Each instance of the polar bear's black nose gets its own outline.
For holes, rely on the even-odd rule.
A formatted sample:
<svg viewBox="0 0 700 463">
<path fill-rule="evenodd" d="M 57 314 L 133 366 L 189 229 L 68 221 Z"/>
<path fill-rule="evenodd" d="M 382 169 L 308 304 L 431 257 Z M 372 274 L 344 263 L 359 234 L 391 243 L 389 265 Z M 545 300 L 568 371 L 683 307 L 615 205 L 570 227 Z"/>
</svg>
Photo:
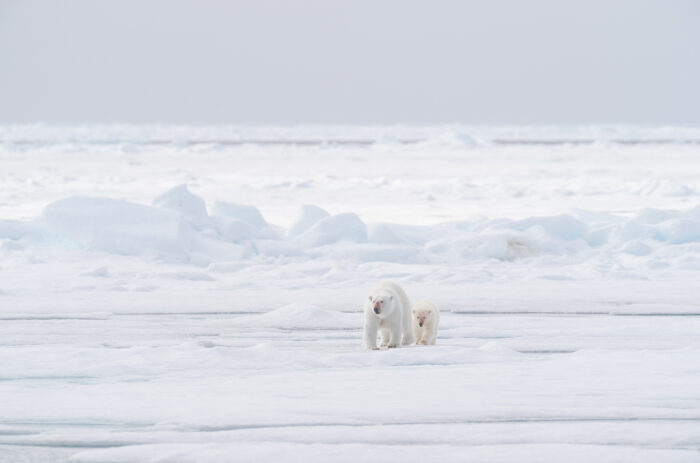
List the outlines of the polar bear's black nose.
<svg viewBox="0 0 700 463">
<path fill-rule="evenodd" d="M 420 321 L 419 324 L 420 327 L 422 327 L 424 322 Z"/>
<path fill-rule="evenodd" d="M 379 314 L 380 312 L 380 311 L 379 307 L 376 307 L 372 310 L 374 310 L 375 314 Z"/>
</svg>

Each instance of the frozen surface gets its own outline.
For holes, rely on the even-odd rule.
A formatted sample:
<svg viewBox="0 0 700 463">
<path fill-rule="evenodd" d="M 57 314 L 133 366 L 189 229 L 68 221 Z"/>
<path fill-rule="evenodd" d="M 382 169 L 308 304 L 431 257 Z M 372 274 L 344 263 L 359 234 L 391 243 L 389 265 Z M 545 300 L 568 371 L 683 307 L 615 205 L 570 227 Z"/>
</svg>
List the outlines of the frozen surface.
<svg viewBox="0 0 700 463">
<path fill-rule="evenodd" d="M 700 130 L 664 128 L 406 128 L 44 127 L 0 127 L 0 445 L 0 461 L 132 462 L 137 461 L 342 461 L 695 462 L 700 460 L 700 143 Z M 401 283 L 412 300 L 430 299 L 442 310 L 437 345 L 368 352 L 361 349 L 362 303 L 368 289 L 380 279 Z"/>
</svg>

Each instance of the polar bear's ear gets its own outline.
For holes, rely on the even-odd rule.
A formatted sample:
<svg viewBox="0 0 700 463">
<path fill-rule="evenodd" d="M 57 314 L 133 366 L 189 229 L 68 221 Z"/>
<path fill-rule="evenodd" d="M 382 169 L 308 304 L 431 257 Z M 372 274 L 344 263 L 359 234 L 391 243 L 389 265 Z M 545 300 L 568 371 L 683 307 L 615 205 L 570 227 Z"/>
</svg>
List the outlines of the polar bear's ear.
<svg viewBox="0 0 700 463">
<path fill-rule="evenodd" d="M 372 301 L 372 296 L 370 296 L 372 295 L 368 296 L 369 301 Z"/>
<path fill-rule="evenodd" d="M 412 309 L 412 313 L 415 314 L 416 312 L 415 308 L 413 311 Z"/>
<path fill-rule="evenodd" d="M 390 295 L 390 300 L 393 300 L 393 295 Z"/>
</svg>

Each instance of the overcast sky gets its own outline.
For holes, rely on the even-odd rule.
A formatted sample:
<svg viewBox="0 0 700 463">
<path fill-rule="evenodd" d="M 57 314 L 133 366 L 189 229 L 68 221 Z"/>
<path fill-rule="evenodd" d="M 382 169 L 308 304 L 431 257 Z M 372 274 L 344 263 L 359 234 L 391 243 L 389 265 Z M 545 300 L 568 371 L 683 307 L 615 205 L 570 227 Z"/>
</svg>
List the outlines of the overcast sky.
<svg viewBox="0 0 700 463">
<path fill-rule="evenodd" d="M 0 0 L 0 123 L 77 123 L 81 122 L 270 124 L 335 123 L 362 124 L 391 123 L 425 124 L 448 123 L 483 124 L 572 124 L 611 123 L 700 125 L 700 0 L 500 0 L 476 1 L 422 0 L 243 0 L 239 1 L 107 0 Z"/>
</svg>

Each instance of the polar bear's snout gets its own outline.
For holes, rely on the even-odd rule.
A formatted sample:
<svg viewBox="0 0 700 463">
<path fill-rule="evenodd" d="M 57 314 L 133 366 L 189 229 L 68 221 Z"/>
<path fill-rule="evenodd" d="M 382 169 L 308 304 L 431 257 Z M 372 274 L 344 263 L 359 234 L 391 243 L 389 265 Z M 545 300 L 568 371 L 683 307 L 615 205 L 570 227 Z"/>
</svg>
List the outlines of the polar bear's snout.
<svg viewBox="0 0 700 463">
<path fill-rule="evenodd" d="M 374 301 L 373 304 L 373 310 L 375 314 L 380 314 L 381 310 L 381 305 L 380 301 Z"/>
</svg>

